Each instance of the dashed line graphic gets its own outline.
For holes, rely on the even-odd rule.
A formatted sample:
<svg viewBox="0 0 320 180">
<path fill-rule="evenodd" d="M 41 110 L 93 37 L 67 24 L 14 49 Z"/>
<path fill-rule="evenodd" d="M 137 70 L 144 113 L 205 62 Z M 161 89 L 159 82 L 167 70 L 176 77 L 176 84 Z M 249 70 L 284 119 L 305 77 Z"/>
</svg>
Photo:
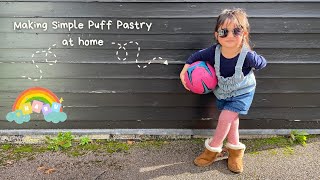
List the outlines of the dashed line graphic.
<svg viewBox="0 0 320 180">
<path fill-rule="evenodd" d="M 141 48 L 138 42 L 132 41 L 130 41 L 129 44 L 132 44 L 137 46 L 137 53 L 135 57 L 136 58 L 135 61 L 137 65 L 138 68 L 142 68 L 143 69 L 147 67 L 152 63 L 158 63 L 168 65 L 168 61 L 167 60 L 163 62 L 163 59 L 160 57 L 155 57 L 151 60 L 147 61 L 146 65 L 142 65 L 138 60 L 140 53 Z M 128 58 L 128 53 L 126 47 L 128 44 L 129 43 L 124 43 L 123 45 L 119 43 L 113 42 L 110 44 L 116 45 L 116 43 L 119 47 L 115 54 L 116 54 L 118 60 L 123 61 L 127 60 Z M 125 56 L 124 58 L 120 58 L 119 55 L 119 50 L 121 50 L 125 51 Z"/>
<path fill-rule="evenodd" d="M 140 55 L 141 48 L 138 42 L 134 41 L 129 41 L 128 43 L 120 44 L 122 43 L 111 42 L 111 44 L 116 45 L 119 47 L 116 52 L 116 56 L 119 61 L 124 61 L 128 60 L 128 56 L 129 54 L 127 50 L 126 46 L 131 45 L 133 45 L 137 47 L 137 52 L 135 56 L 135 61 L 137 65 L 137 67 L 143 69 L 147 68 L 150 64 L 163 64 L 168 65 L 168 61 L 166 59 L 164 62 L 163 58 L 159 57 L 154 57 L 153 59 L 145 61 L 144 63 L 139 61 L 138 59 Z M 31 55 L 31 59 L 32 63 L 35 67 L 37 72 L 39 72 L 39 77 L 37 78 L 33 78 L 29 76 L 24 75 L 20 77 L 28 79 L 32 81 L 38 81 L 42 79 L 43 79 L 43 74 L 44 74 L 43 70 L 39 67 L 35 59 L 36 56 L 43 56 L 39 58 L 44 58 L 45 62 L 49 64 L 50 66 L 57 63 L 57 56 L 56 54 L 52 52 L 52 48 L 56 47 L 56 44 L 52 44 L 47 50 L 37 51 Z M 120 50 L 125 52 L 125 57 L 121 58 L 119 54 L 120 54 Z M 13 63 L 15 62 L 10 62 Z"/>
<path fill-rule="evenodd" d="M 128 54 L 128 53 L 125 47 L 128 45 L 128 43 L 125 43 L 123 45 L 119 43 L 116 44 L 120 47 L 119 48 L 116 52 L 117 59 L 121 61 L 121 60 L 123 61 L 127 60 Z M 130 44 L 136 45 L 137 47 L 138 52 L 137 52 L 135 61 L 136 61 L 137 64 L 138 62 L 138 56 L 139 58 L 141 48 L 140 47 L 138 42 L 130 41 L 129 44 Z M 124 58 L 120 58 L 119 55 L 119 50 L 121 50 L 122 48 L 125 52 L 125 56 L 126 55 Z M 113 42 L 111 43 L 114 45 L 117 43 Z"/>
<path fill-rule="evenodd" d="M 26 78 L 33 81 L 38 81 L 42 79 L 43 77 L 43 72 L 37 64 L 34 59 L 35 55 L 38 55 L 45 54 L 44 59 L 45 57 L 45 62 L 48 63 L 50 64 L 48 65 L 52 65 L 56 63 L 57 63 L 57 58 L 56 54 L 55 54 L 51 51 L 52 47 L 55 47 L 56 45 L 57 44 L 52 44 L 54 45 L 50 46 L 47 50 L 37 51 L 33 54 L 32 54 L 31 58 L 32 64 L 34 64 L 36 68 L 40 75 L 39 74 L 39 78 L 32 78 L 28 76 L 22 76 L 20 77 Z M 52 56 L 54 60 L 52 61 L 47 60 L 50 58 L 51 60 Z"/>
</svg>

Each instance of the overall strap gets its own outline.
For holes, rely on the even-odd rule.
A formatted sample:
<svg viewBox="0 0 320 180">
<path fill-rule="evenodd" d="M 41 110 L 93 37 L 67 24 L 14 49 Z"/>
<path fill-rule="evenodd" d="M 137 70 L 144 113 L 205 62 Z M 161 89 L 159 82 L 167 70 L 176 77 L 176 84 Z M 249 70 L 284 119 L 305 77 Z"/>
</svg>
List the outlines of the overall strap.
<svg viewBox="0 0 320 180">
<path fill-rule="evenodd" d="M 235 74 L 238 74 L 242 72 L 243 63 L 244 63 L 247 53 L 250 50 L 246 47 L 248 46 L 243 45 L 238 59 L 237 62 L 235 69 Z M 220 44 L 217 44 L 215 50 L 215 65 L 216 75 L 219 76 L 220 76 L 220 60 L 221 48 Z"/>
<path fill-rule="evenodd" d="M 220 62 L 221 46 L 218 44 L 217 43 L 215 50 L 215 61 L 214 65 L 216 73 L 216 74 L 219 78 L 220 74 Z"/>
<path fill-rule="evenodd" d="M 246 45 L 243 45 L 238 59 L 237 62 L 235 69 L 235 73 L 237 74 L 242 72 L 242 68 L 247 54 L 249 50 Z"/>
</svg>

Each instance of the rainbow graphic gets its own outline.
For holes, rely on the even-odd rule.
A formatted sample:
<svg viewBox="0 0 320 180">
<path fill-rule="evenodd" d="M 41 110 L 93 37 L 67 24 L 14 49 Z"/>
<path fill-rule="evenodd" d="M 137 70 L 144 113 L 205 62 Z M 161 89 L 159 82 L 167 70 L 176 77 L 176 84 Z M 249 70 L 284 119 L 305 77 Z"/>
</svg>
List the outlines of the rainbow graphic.
<svg viewBox="0 0 320 180">
<path fill-rule="evenodd" d="M 15 111 L 19 109 L 23 109 L 23 105 L 34 100 L 37 100 L 42 102 L 46 104 L 50 104 L 50 106 L 55 102 L 59 102 L 60 104 L 60 101 L 56 95 L 54 93 L 47 89 L 40 87 L 32 87 L 22 92 L 16 99 L 12 108 L 12 111 Z M 62 112 L 62 108 L 61 106 L 60 112 Z"/>
<path fill-rule="evenodd" d="M 12 112 L 7 113 L 6 119 L 11 122 L 14 121 L 19 124 L 21 124 L 25 122 L 29 122 L 31 117 L 30 114 L 35 113 L 42 113 L 44 115 L 44 119 L 48 122 L 58 123 L 63 122 L 67 119 L 67 115 L 63 112 L 62 105 L 63 98 L 58 99 L 58 98 L 54 93 L 49 90 L 45 88 L 39 87 L 33 87 L 23 91 L 16 99 L 12 108 Z"/>
</svg>

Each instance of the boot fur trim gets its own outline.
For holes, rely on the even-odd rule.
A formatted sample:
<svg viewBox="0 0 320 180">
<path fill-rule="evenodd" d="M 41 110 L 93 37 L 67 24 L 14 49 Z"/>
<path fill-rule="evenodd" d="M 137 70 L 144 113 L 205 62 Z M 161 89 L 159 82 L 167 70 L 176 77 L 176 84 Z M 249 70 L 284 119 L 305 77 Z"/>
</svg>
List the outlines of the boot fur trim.
<svg viewBox="0 0 320 180">
<path fill-rule="evenodd" d="M 239 143 L 238 145 L 234 145 L 227 142 L 225 146 L 230 149 L 236 150 L 240 150 L 241 149 L 245 150 L 246 146 L 240 142 Z"/>
<path fill-rule="evenodd" d="M 206 139 L 205 143 L 205 147 L 210 151 L 212 152 L 216 152 L 220 153 L 222 151 L 222 147 L 212 147 L 209 145 L 212 140 L 211 137 L 210 139 Z"/>
</svg>

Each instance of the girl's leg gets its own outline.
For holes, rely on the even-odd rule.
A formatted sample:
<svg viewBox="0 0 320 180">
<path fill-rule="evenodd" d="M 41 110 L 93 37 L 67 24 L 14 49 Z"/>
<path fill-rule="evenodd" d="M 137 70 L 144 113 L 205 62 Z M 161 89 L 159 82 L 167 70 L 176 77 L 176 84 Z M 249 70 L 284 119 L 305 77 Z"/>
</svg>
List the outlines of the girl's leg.
<svg viewBox="0 0 320 180">
<path fill-rule="evenodd" d="M 239 118 L 238 118 L 232 122 L 231 125 L 229 132 L 227 136 L 228 141 L 230 144 L 237 145 L 239 144 Z"/>
<path fill-rule="evenodd" d="M 213 137 L 213 139 L 209 145 L 212 147 L 221 147 L 223 143 L 223 142 L 227 135 L 230 129 L 231 125 L 234 121 L 238 119 L 238 113 L 232 111 L 226 110 L 222 110 L 218 120 L 218 124 L 216 128 L 215 133 Z"/>
</svg>

